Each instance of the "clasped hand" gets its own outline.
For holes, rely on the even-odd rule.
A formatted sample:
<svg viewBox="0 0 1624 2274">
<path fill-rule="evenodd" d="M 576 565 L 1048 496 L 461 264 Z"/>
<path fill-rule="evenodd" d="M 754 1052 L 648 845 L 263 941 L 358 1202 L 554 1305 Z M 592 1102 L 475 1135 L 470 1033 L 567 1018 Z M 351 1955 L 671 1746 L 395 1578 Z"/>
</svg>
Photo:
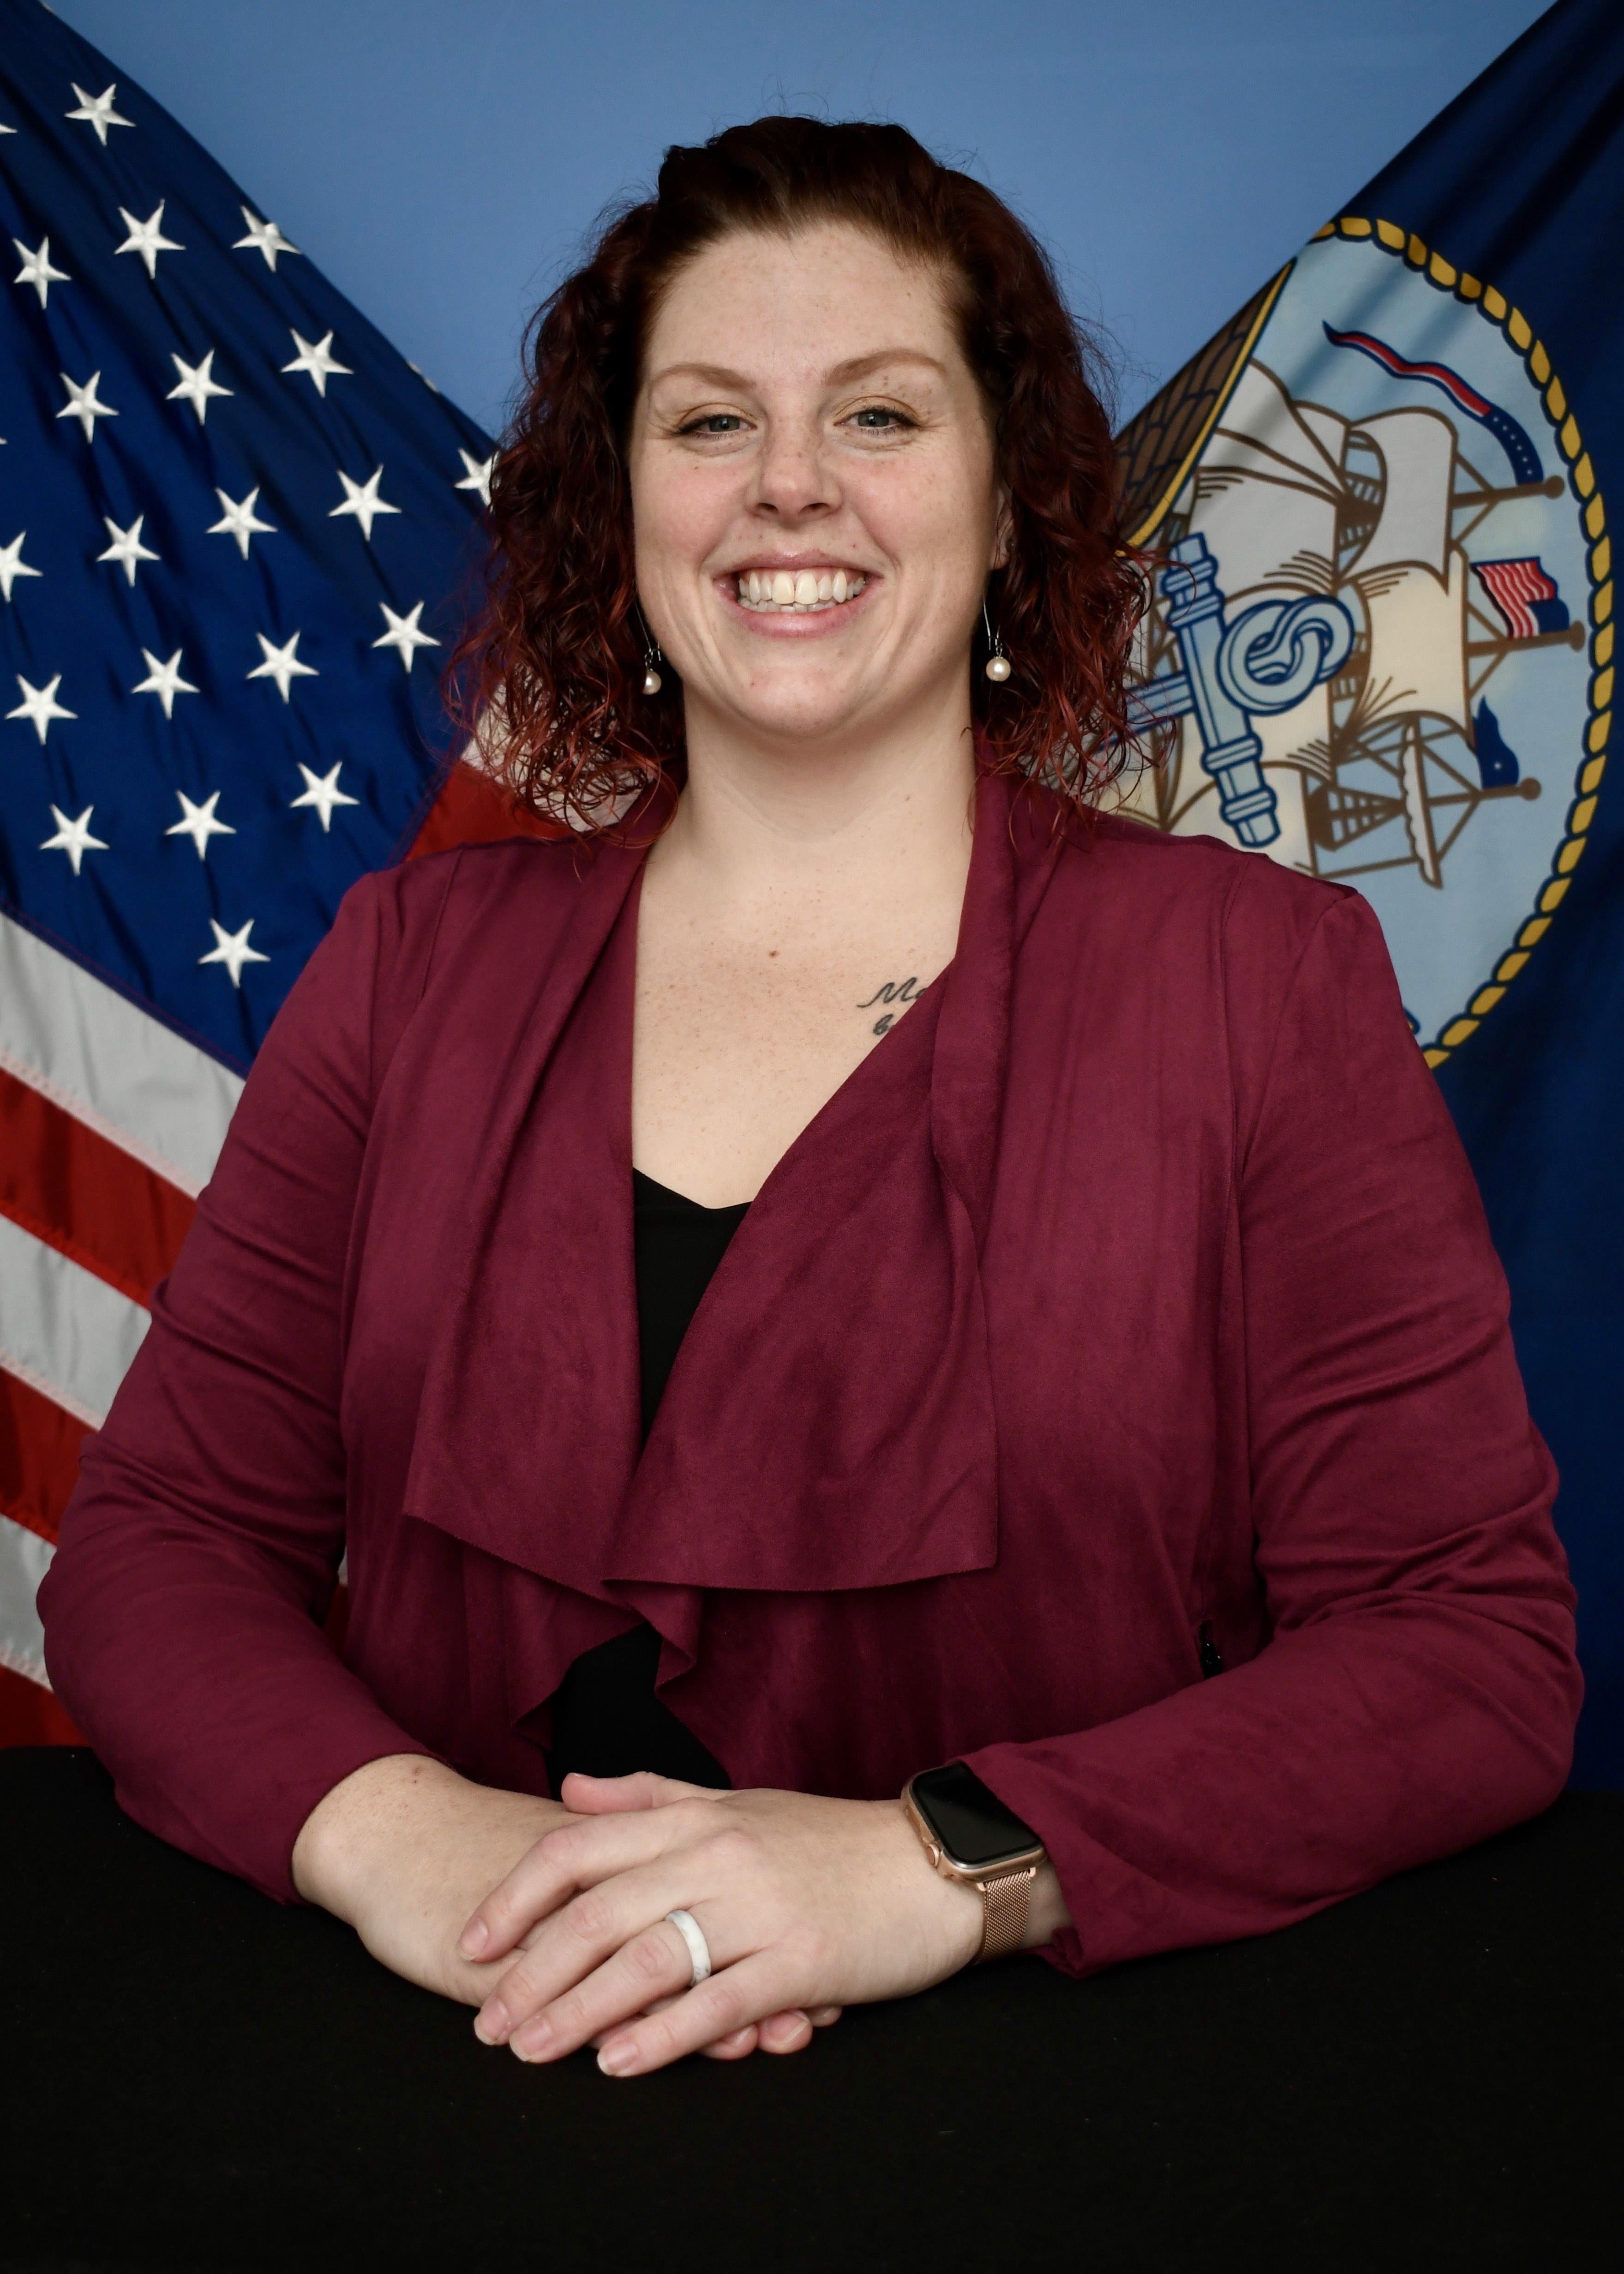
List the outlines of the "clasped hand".
<svg viewBox="0 0 1624 2274">
<path fill-rule="evenodd" d="M 567 1777 L 561 1798 L 577 1819 L 543 1834 L 477 1908 L 460 1938 L 459 1950 L 485 1967 L 518 1951 L 475 2019 L 477 2034 L 529 2060 L 549 2061 L 597 2043 L 600 2067 L 613 2075 L 636 2074 L 700 2050 L 726 2056 L 755 2049 L 792 2050 L 846 2004 L 910 1994 L 944 1978 L 974 1958 L 982 1930 L 980 1896 L 935 1874 L 898 1802 L 852 1802 L 776 1790 L 716 1792 L 644 1773 L 616 1779 Z M 709 1944 L 713 1972 L 691 1987 L 692 1957 L 668 1912 L 690 1912 Z"/>
</svg>

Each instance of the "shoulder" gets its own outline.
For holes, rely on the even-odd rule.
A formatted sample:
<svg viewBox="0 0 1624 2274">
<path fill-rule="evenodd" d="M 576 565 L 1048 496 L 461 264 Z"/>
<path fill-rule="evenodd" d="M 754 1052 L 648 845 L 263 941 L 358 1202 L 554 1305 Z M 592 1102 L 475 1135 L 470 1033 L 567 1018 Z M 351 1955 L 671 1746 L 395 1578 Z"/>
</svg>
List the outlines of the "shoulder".
<svg viewBox="0 0 1624 2274">
<path fill-rule="evenodd" d="M 1070 848 L 1094 864 L 1095 873 L 1123 890 L 1192 905 L 1217 903 L 1226 909 L 1279 911 L 1312 924 L 1331 906 L 1355 896 L 1349 887 L 1287 867 L 1267 855 L 1206 834 L 1176 835 L 1129 814 L 1101 813 L 1083 834 L 1073 834 Z"/>
<path fill-rule="evenodd" d="M 1206 835 L 1174 835 L 1129 815 L 1106 812 L 1069 828 L 1053 879 L 1060 906 L 1075 918 L 1108 928 L 1137 944 L 1151 935 L 1190 948 L 1205 942 L 1226 959 L 1261 957 L 1272 963 L 1300 948 L 1333 912 L 1367 906 L 1350 887 L 1293 870 L 1262 852 L 1249 850 Z"/>
<path fill-rule="evenodd" d="M 518 897 L 530 905 L 553 903 L 566 910 L 596 855 L 576 839 L 558 840 L 516 836 L 494 841 L 462 845 L 405 860 L 359 879 L 346 897 L 369 900 L 375 911 L 406 929 L 442 920 L 448 908 L 490 909 Z"/>
<path fill-rule="evenodd" d="M 432 973 L 462 961 L 475 945 L 500 959 L 508 943 L 523 942 L 514 953 L 545 958 L 554 939 L 562 938 L 578 902 L 581 877 L 590 870 L 592 855 L 573 842 L 518 838 L 450 848 L 362 875 L 345 891 L 328 931 L 311 955 L 275 1021 L 286 1043 L 290 1028 L 342 1031 L 386 1058 L 424 995 Z"/>
<path fill-rule="evenodd" d="M 1064 974 L 1071 986 L 1086 973 L 1087 991 L 1127 1005 L 1139 1034 L 1224 1035 L 1236 1062 L 1267 1052 L 1291 998 L 1311 995 L 1327 1005 L 1339 995 L 1356 995 L 1409 1032 L 1380 923 L 1369 903 L 1350 886 L 1295 871 L 1268 855 L 1202 835 L 1176 836 L 1124 814 L 1103 813 L 1068 828 L 1025 944 L 1026 955 Z"/>
<path fill-rule="evenodd" d="M 578 901 L 581 884 L 596 856 L 576 841 L 518 838 L 455 847 L 370 872 L 351 885 L 341 902 L 329 938 L 373 960 L 380 980 L 392 968 L 406 965 L 425 979 L 430 964 L 474 934 L 521 922 L 533 939 L 537 925 L 567 924 Z"/>
</svg>

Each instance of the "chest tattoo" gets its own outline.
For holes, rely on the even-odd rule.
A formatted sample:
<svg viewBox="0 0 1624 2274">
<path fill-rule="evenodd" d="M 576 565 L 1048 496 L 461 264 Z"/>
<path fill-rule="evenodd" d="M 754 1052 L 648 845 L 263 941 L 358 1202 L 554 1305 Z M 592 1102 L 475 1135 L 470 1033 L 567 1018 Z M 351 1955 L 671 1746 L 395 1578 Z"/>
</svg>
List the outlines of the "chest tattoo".
<svg viewBox="0 0 1624 2274">
<path fill-rule="evenodd" d="M 915 975 L 901 982 L 883 982 L 872 996 L 856 1007 L 866 1010 L 878 1004 L 906 1005 L 914 1001 L 921 990 L 918 979 Z M 887 1009 L 875 1023 L 872 1031 L 876 1035 L 882 1035 L 888 1030 L 898 1014 L 895 1010 Z"/>
</svg>

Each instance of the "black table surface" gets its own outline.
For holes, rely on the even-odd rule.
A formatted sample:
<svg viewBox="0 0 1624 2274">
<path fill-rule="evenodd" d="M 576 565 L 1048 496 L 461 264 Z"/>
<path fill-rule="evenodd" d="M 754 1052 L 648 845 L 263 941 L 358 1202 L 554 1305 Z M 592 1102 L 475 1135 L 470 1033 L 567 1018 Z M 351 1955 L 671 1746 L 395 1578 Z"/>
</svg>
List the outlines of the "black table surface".
<svg viewBox="0 0 1624 2274">
<path fill-rule="evenodd" d="M 117 1809 L 107 1773 L 86 1749 L 0 1751 L 5 2114 L 0 2127 L 0 2268 L 52 2274 L 258 2268 L 818 2269 L 1192 2268 L 1613 2270 L 1621 2263 L 1619 2180 L 1624 2168 L 1624 1794 L 1568 1794 L 1544 1816 L 1462 1856 L 1415 1871 L 1270 1937 L 1141 1961 L 1075 1984 L 1034 1958 L 968 1973 L 917 1999 L 852 2012 L 798 2056 L 685 2064 L 640 2080 L 606 2080 L 588 2054 L 538 2069 L 474 2039 L 470 2011 L 391 1976 L 342 1924 L 316 1908 L 286 1907 L 153 1838 Z"/>
</svg>

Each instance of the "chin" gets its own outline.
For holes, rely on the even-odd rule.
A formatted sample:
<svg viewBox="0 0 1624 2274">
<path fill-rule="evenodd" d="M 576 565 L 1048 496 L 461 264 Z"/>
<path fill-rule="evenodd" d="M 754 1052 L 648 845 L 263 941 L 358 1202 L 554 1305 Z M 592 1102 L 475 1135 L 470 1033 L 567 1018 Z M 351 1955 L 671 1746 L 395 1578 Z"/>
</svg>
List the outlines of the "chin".
<svg viewBox="0 0 1624 2274">
<path fill-rule="evenodd" d="M 857 724 L 858 706 L 794 704 L 771 707 L 756 704 L 738 714 L 741 726 L 763 740 L 812 747 L 843 734 Z"/>
<path fill-rule="evenodd" d="M 858 690 L 789 685 L 764 689 L 758 682 L 728 707 L 736 727 L 767 739 L 811 743 L 841 733 L 856 722 L 867 706 Z"/>
<path fill-rule="evenodd" d="M 930 675 L 915 668 L 901 669 L 895 656 L 870 656 L 851 669 L 801 668 L 757 669 L 748 681 L 733 686 L 728 708 L 741 727 L 767 736 L 808 742 L 838 736 L 860 728 L 880 734 L 938 693 Z"/>
</svg>

